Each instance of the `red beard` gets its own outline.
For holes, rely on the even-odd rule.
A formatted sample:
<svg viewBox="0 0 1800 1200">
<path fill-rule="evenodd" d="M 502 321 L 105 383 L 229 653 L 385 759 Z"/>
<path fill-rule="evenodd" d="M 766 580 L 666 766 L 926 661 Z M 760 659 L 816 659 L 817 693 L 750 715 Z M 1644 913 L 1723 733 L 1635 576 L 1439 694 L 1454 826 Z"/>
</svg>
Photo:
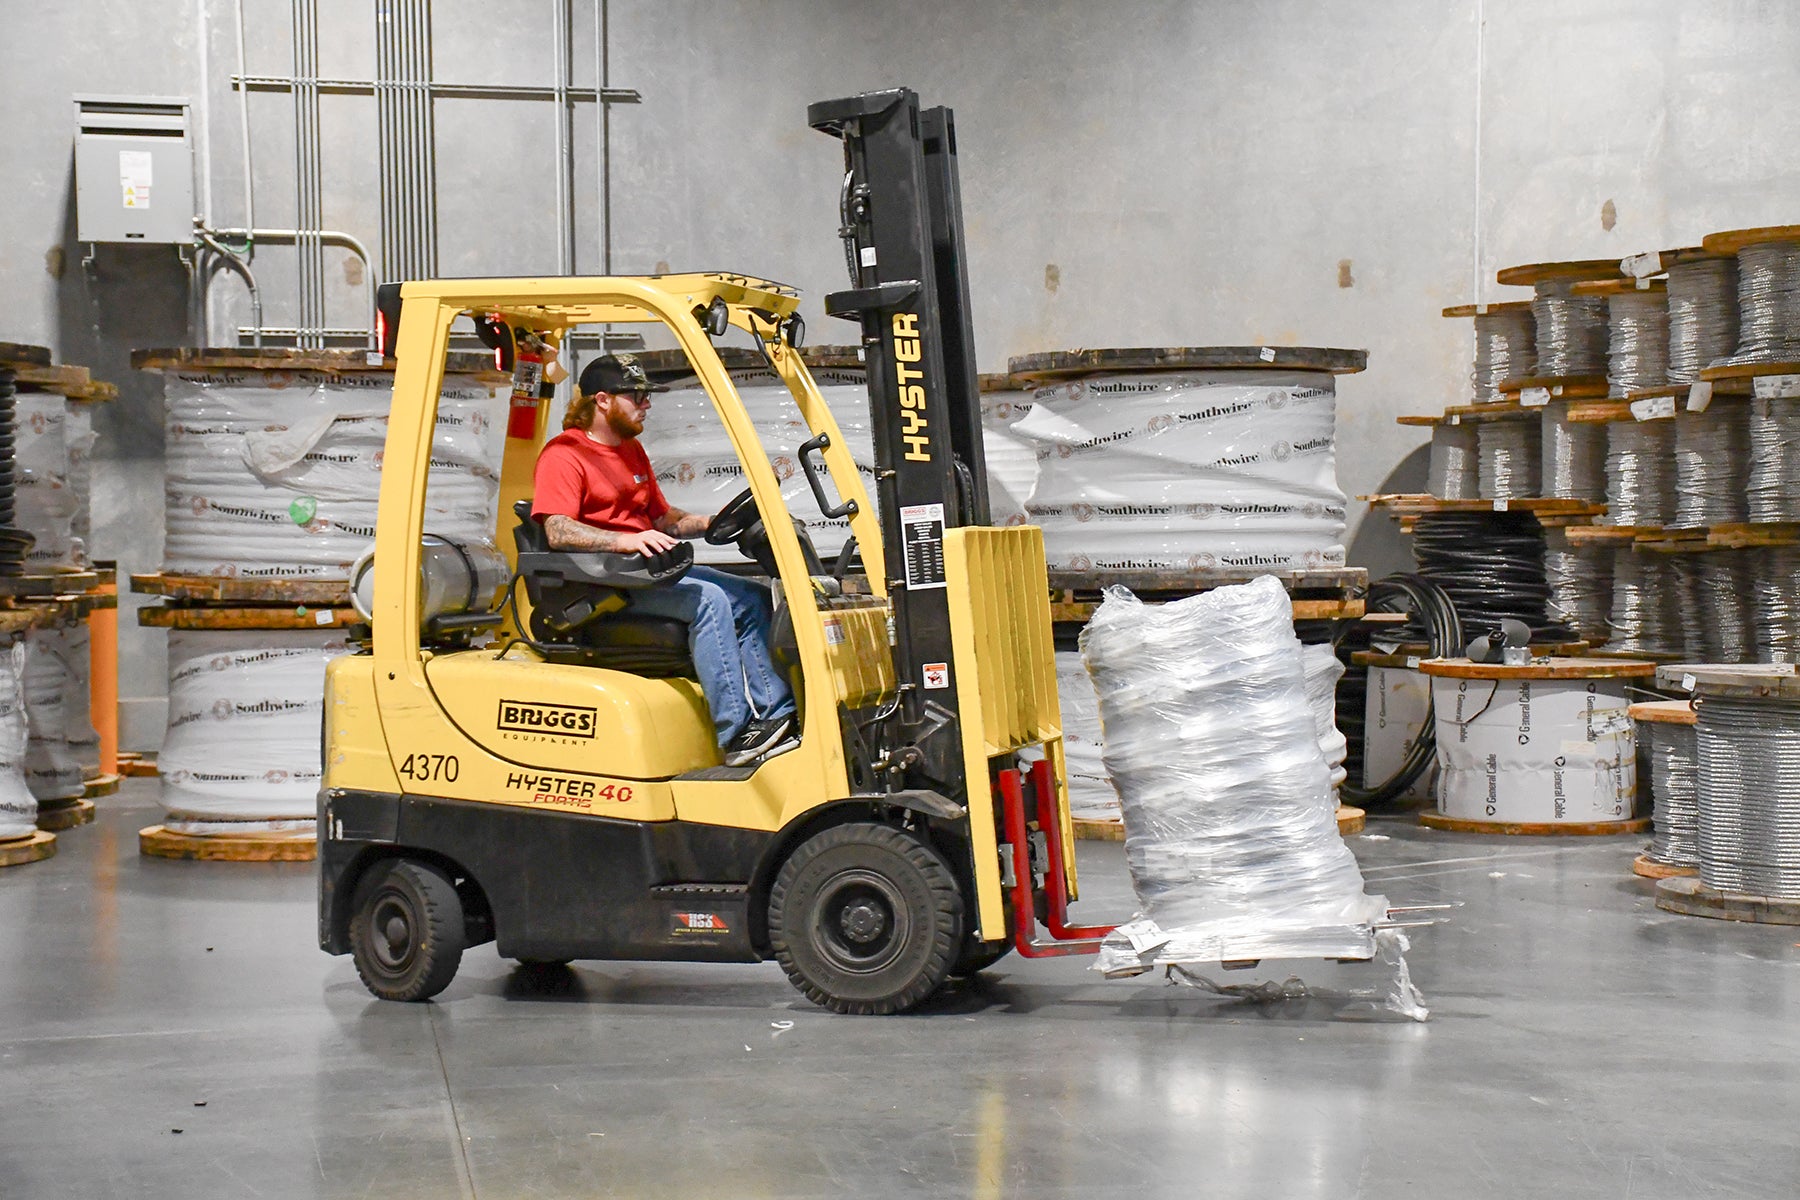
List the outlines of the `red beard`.
<svg viewBox="0 0 1800 1200">
<path fill-rule="evenodd" d="M 634 438 L 642 433 L 644 427 L 642 414 L 635 416 L 629 416 L 617 406 L 609 406 L 604 417 L 609 428 L 622 439 Z"/>
</svg>

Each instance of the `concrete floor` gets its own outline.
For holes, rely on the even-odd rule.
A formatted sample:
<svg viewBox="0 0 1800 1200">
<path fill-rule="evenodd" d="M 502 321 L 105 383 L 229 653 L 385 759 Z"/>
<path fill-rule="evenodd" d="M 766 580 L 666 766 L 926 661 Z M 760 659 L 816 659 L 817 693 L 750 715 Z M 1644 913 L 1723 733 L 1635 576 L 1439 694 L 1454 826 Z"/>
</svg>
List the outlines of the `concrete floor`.
<svg viewBox="0 0 1800 1200">
<path fill-rule="evenodd" d="M 0 874 L 0 1197 L 830 1197 L 939 1196 L 1576 1197 L 1788 1197 L 1800 1190 L 1800 932 L 1660 914 L 1627 866 L 1641 838 L 1551 843 L 1430 833 L 1394 819 L 1351 841 L 1372 882 L 1396 902 L 1462 901 L 1446 922 L 1416 935 L 1411 967 L 1434 1011 L 1430 1023 L 1345 1021 L 1319 1000 L 1255 1008 L 1149 979 L 1105 983 L 1076 961 L 1003 963 L 987 981 L 947 996 L 925 1016 L 859 1019 L 832 1016 L 803 1003 L 776 968 L 580 964 L 562 988 L 540 989 L 485 947 L 467 954 L 458 981 L 433 1005 L 384 1005 L 365 994 L 348 961 L 315 950 L 311 866 L 178 863 L 139 858 L 134 832 L 156 818 L 154 783 L 132 780 L 95 825 L 62 834 L 57 858 Z M 1090 919 L 1129 911 L 1119 848 L 1082 844 Z"/>
</svg>

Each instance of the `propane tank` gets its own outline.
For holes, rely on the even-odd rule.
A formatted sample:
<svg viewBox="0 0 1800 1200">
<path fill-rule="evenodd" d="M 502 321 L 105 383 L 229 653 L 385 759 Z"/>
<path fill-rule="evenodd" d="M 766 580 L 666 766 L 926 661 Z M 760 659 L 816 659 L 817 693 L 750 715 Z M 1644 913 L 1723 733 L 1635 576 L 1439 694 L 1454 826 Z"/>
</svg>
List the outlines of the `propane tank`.
<svg viewBox="0 0 1800 1200">
<path fill-rule="evenodd" d="M 479 542 L 456 542 L 430 533 L 421 538 L 420 569 L 422 603 L 420 613 L 421 626 L 438 616 L 496 611 L 511 576 L 505 557 L 492 546 Z M 366 621 L 373 620 L 375 544 L 371 544 L 352 565 L 350 576 L 351 600 L 356 612 Z"/>
</svg>

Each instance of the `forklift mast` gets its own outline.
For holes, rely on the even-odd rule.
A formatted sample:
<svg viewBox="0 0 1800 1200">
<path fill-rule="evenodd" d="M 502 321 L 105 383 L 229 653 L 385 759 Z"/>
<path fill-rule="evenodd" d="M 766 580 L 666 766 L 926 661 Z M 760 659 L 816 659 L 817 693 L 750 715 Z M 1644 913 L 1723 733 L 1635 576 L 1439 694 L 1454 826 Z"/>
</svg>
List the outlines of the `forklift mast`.
<svg viewBox="0 0 1800 1200">
<path fill-rule="evenodd" d="M 841 230 L 853 288 L 826 296 L 826 314 L 859 322 L 866 366 L 885 562 L 867 566 L 884 571 L 892 608 L 895 676 L 899 686 L 898 741 L 905 750 L 907 775 L 960 800 L 987 793 L 988 780 L 967 780 L 958 746 L 956 685 L 943 550 L 945 529 L 989 523 L 975 351 L 969 307 L 953 113 L 947 108 L 921 109 L 916 92 L 902 88 L 812 104 L 807 111 L 811 127 L 842 139 L 846 164 L 840 199 Z"/>
</svg>

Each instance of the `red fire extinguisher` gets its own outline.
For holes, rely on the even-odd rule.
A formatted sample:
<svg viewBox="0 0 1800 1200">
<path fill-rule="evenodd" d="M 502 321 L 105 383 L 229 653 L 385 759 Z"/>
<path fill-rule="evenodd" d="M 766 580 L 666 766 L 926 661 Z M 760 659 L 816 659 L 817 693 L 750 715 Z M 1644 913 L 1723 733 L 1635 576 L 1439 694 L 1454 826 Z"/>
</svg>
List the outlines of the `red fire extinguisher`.
<svg viewBox="0 0 1800 1200">
<path fill-rule="evenodd" d="M 539 408 L 554 387 L 545 383 L 545 344 L 535 332 L 528 330 L 517 330 L 515 336 L 512 389 L 507 434 L 509 438 L 533 439 L 536 433 Z"/>
</svg>

